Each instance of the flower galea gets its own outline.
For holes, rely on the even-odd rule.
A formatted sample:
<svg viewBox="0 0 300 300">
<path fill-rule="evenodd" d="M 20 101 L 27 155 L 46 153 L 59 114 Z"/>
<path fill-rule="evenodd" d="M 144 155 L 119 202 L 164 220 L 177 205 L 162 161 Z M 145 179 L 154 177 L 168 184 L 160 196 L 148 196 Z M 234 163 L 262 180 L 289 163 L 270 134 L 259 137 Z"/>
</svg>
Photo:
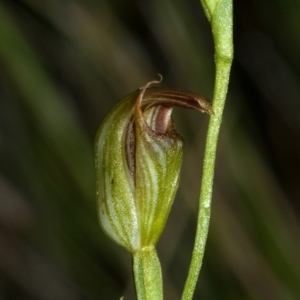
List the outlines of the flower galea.
<svg viewBox="0 0 300 300">
<path fill-rule="evenodd" d="M 122 99 L 111 111 L 104 120 L 97 133 L 96 139 L 95 154 L 97 189 L 97 198 L 99 206 L 99 217 L 102 228 L 109 237 L 132 252 L 146 247 L 155 246 L 164 228 L 178 186 L 183 150 L 183 138 L 176 130 L 171 115 L 173 106 L 195 109 L 201 112 L 212 114 L 213 113 L 210 103 L 203 97 L 194 93 L 150 87 L 151 84 L 160 83 L 160 81 L 151 81 L 137 91 Z"/>
</svg>

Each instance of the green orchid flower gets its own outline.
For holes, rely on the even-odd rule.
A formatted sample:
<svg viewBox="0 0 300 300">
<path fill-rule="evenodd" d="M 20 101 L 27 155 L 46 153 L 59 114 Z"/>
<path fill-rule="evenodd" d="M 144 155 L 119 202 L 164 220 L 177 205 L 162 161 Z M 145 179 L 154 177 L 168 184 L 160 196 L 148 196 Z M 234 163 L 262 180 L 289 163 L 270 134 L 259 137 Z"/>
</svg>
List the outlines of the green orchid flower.
<svg viewBox="0 0 300 300">
<path fill-rule="evenodd" d="M 183 138 L 176 130 L 171 115 L 173 106 L 195 109 L 201 112 L 213 113 L 210 103 L 203 97 L 194 93 L 149 87 L 152 83 L 160 83 L 161 81 L 151 81 L 137 91 L 124 98 L 114 107 L 104 120 L 97 133 L 95 151 L 96 156 L 97 198 L 99 205 L 99 217 L 102 228 L 109 237 L 132 252 L 149 247 L 154 247 L 161 235 L 171 208 L 178 186 L 183 150 Z"/>
</svg>

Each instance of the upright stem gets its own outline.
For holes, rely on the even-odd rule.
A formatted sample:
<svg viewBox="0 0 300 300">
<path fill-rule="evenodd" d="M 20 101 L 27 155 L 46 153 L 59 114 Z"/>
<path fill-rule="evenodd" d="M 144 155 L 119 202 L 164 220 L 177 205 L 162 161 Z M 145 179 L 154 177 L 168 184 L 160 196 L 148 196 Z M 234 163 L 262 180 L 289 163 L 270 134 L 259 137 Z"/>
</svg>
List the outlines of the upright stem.
<svg viewBox="0 0 300 300">
<path fill-rule="evenodd" d="M 206 142 L 202 177 L 199 209 L 196 234 L 195 242 L 192 257 L 190 268 L 182 297 L 182 300 L 188 300 L 192 299 L 202 264 L 209 227 L 214 173 L 217 144 L 227 92 L 230 72 L 233 55 L 232 34 L 232 0 L 223 0 L 217 1 L 209 0 L 205 8 L 212 26 L 213 35 L 215 44 L 215 61 L 216 69 L 213 108 L 215 114 L 211 116 L 209 124 Z M 202 0 L 202 4 L 207 1 Z M 213 3 L 216 3 L 214 7 Z"/>
<path fill-rule="evenodd" d="M 149 247 L 144 249 L 137 251 L 133 253 L 133 266 L 135 282 L 137 296 L 138 300 L 163 300 L 163 294 L 162 279 L 160 263 L 155 249 L 154 247 Z"/>
<path fill-rule="evenodd" d="M 213 186 L 214 169 L 216 153 L 216 149 L 219 131 L 222 119 L 222 113 L 227 89 L 223 88 L 221 82 L 228 82 L 230 70 L 230 65 L 225 67 L 217 63 L 217 69 L 215 99 L 219 98 L 218 105 L 213 106 L 215 113 L 215 115 L 211 117 L 209 124 L 204 158 L 203 173 L 201 187 L 200 201 L 196 235 L 195 243 L 193 251 L 191 263 L 187 280 L 185 286 L 182 298 L 184 300 L 192 299 L 192 298 L 202 264 L 204 253 L 209 227 L 211 207 L 211 202 Z"/>
</svg>

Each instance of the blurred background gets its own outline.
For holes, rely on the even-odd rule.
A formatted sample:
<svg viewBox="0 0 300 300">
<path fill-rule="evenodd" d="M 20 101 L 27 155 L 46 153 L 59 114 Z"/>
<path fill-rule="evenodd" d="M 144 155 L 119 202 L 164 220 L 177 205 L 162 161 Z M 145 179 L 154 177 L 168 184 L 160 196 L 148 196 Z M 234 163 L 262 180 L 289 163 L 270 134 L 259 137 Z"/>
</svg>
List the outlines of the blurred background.
<svg viewBox="0 0 300 300">
<path fill-rule="evenodd" d="M 96 209 L 93 157 L 93 140 L 100 122 L 107 113 L 121 98 L 154 79 L 159 72 L 164 76 L 163 87 L 194 91 L 212 99 L 214 76 L 213 46 L 210 28 L 198 0 L 131 0 L 127 1 L 111 0 L 44 0 L 0 0 L 0 299 L 22 300 L 79 299 L 135 299 L 130 255 L 106 237 L 98 225 Z M 300 2 L 296 0 L 252 0 L 234 2 L 234 32 L 235 54 L 229 91 L 219 143 L 213 199 L 211 224 L 204 262 L 194 299 L 300 299 L 300 183 L 299 178 L 300 154 L 300 59 Z M 175 110 L 175 120 L 178 131 L 185 137 L 185 153 L 180 186 L 164 234 L 157 246 L 163 269 L 165 299 L 180 299 L 189 266 L 194 239 L 203 153 L 208 116 L 185 110 Z"/>
</svg>

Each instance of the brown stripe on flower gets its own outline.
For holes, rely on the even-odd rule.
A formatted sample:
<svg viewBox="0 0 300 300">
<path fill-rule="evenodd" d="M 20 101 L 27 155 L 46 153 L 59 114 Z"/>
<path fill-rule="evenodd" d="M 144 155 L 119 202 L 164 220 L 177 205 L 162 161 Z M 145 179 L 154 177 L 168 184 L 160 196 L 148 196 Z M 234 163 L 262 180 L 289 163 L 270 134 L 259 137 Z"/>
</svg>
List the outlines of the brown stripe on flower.
<svg viewBox="0 0 300 300">
<path fill-rule="evenodd" d="M 160 79 L 148 82 L 145 86 L 140 88 L 135 105 L 134 114 L 126 129 L 125 144 L 125 154 L 129 171 L 134 181 L 135 165 L 135 134 L 137 123 L 149 134 L 153 135 L 170 137 L 175 138 L 178 134 L 176 130 L 171 117 L 172 110 L 173 106 L 193 109 L 210 114 L 214 114 L 210 102 L 200 95 L 190 92 L 180 91 L 149 87 L 153 84 L 157 84 L 162 81 L 162 77 L 159 73 Z"/>
</svg>

